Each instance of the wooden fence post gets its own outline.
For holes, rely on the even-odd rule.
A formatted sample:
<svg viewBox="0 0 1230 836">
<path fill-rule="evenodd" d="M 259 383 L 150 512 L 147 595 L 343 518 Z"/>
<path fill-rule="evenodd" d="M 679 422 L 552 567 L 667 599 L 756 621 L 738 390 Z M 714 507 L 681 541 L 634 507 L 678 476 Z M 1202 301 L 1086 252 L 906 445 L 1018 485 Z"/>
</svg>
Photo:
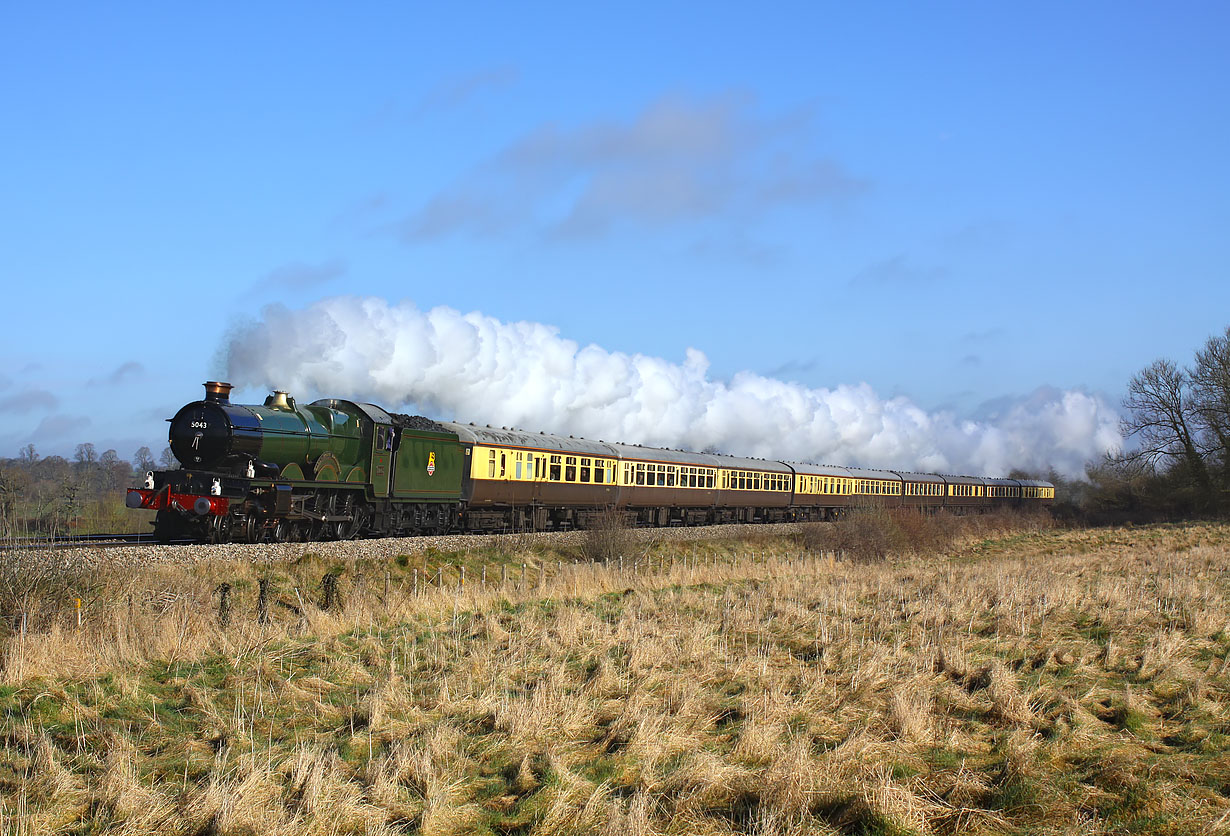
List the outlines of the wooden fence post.
<svg viewBox="0 0 1230 836">
<path fill-rule="evenodd" d="M 269 622 L 269 601 L 270 583 L 268 577 L 262 577 L 258 583 L 258 623 L 265 624 Z"/>
<path fill-rule="evenodd" d="M 232 587 L 229 583 L 224 581 L 218 586 L 217 591 L 219 595 L 219 622 L 222 627 L 228 626 L 230 621 L 230 603 L 229 598 Z M 78 603 L 78 629 L 80 626 L 80 599 L 77 599 Z"/>
</svg>

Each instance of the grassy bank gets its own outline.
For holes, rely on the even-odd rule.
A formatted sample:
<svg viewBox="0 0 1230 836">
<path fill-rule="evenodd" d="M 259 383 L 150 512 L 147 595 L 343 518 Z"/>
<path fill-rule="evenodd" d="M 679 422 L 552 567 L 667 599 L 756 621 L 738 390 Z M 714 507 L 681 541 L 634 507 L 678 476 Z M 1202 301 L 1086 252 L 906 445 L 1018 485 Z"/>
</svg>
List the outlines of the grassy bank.
<svg viewBox="0 0 1230 836">
<path fill-rule="evenodd" d="M 495 545 L 479 553 L 423 555 L 376 565 L 330 564 L 309 555 L 293 564 L 169 566 L 94 578 L 80 631 L 74 613 L 44 601 L 37 623 L 4 639 L 0 692 L 0 831 L 24 833 L 787 833 L 1218 832 L 1230 823 L 1230 634 L 1228 628 L 1227 526 L 1186 526 L 1094 531 L 980 531 L 958 539 L 943 557 L 898 556 L 871 562 L 836 561 L 785 536 L 678 546 L 651 542 L 613 565 L 572 564 L 569 552 Z M 325 575 L 338 577 L 331 609 L 322 609 Z M 266 621 L 258 619 L 260 580 L 266 580 Z M 229 584 L 229 612 L 219 613 L 221 584 Z"/>
</svg>

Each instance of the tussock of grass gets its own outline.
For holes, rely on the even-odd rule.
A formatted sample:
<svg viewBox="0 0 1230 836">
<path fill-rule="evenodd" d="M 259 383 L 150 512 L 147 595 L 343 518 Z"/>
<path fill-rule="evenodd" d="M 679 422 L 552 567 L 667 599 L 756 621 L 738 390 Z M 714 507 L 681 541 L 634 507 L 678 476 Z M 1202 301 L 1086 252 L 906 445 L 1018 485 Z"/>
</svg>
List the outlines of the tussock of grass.
<svg viewBox="0 0 1230 836">
<path fill-rule="evenodd" d="M 894 555 L 875 563 L 836 562 L 784 538 L 675 551 L 657 545 L 652 566 L 635 576 L 590 565 L 572 566 L 545 582 L 413 592 L 407 577 L 416 564 L 391 562 L 387 596 L 382 567 L 330 566 L 312 557 L 278 569 L 231 565 L 160 567 L 122 577 L 114 602 L 93 608 L 82 630 L 53 619 L 42 630 L 4 638 L 0 683 L 0 831 L 19 833 L 535 833 L 1214 833 L 1230 824 L 1230 583 L 1225 566 L 1227 527 L 1193 526 L 1111 532 L 973 532 L 943 559 Z M 256 579 L 263 575 L 300 611 L 276 607 L 268 624 L 255 620 Z M 341 569 L 343 608 L 322 612 L 311 579 Z M 221 626 L 209 593 L 228 577 L 236 590 L 232 623 Z M 147 591 L 174 590 L 169 608 Z"/>
</svg>

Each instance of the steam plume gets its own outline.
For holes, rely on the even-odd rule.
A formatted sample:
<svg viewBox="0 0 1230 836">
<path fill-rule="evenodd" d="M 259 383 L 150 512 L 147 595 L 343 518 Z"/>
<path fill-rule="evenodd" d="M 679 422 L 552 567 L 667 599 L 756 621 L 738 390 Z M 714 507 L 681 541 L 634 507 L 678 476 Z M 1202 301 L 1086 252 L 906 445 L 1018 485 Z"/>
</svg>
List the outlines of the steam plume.
<svg viewBox="0 0 1230 836">
<path fill-rule="evenodd" d="M 993 421 L 962 420 L 947 412 L 927 412 L 905 398 L 882 399 L 866 383 L 814 389 L 742 371 L 727 382 L 709 378 L 706 355 L 690 348 L 683 363 L 577 345 L 550 326 L 531 322 L 506 323 L 478 312 L 464 314 L 443 306 L 424 312 L 408 302 L 392 305 L 380 298 L 334 297 L 298 311 L 275 305 L 264 308 L 260 319 L 237 327 L 223 350 L 230 381 L 240 386 L 275 386 L 305 396 L 310 393 L 372 401 L 394 410 L 413 408 L 437 418 L 500 425 L 655 446 L 719 451 L 768 458 L 1000 476 L 1015 467 L 1080 475 L 1085 462 L 1121 445 L 1117 413 L 1102 399 L 1084 392 L 1042 389 L 1003 408 Z"/>
</svg>

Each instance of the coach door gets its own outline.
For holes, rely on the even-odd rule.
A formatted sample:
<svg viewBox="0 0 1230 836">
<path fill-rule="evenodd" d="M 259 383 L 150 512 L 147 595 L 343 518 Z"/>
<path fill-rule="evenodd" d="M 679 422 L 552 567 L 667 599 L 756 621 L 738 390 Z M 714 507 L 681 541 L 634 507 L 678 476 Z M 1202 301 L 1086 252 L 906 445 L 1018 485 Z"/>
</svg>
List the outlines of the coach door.
<svg viewBox="0 0 1230 836">
<path fill-rule="evenodd" d="M 389 493 L 389 484 L 394 438 L 393 428 L 387 425 L 375 424 L 371 468 L 371 482 L 373 494 L 377 497 L 387 497 Z"/>
</svg>

